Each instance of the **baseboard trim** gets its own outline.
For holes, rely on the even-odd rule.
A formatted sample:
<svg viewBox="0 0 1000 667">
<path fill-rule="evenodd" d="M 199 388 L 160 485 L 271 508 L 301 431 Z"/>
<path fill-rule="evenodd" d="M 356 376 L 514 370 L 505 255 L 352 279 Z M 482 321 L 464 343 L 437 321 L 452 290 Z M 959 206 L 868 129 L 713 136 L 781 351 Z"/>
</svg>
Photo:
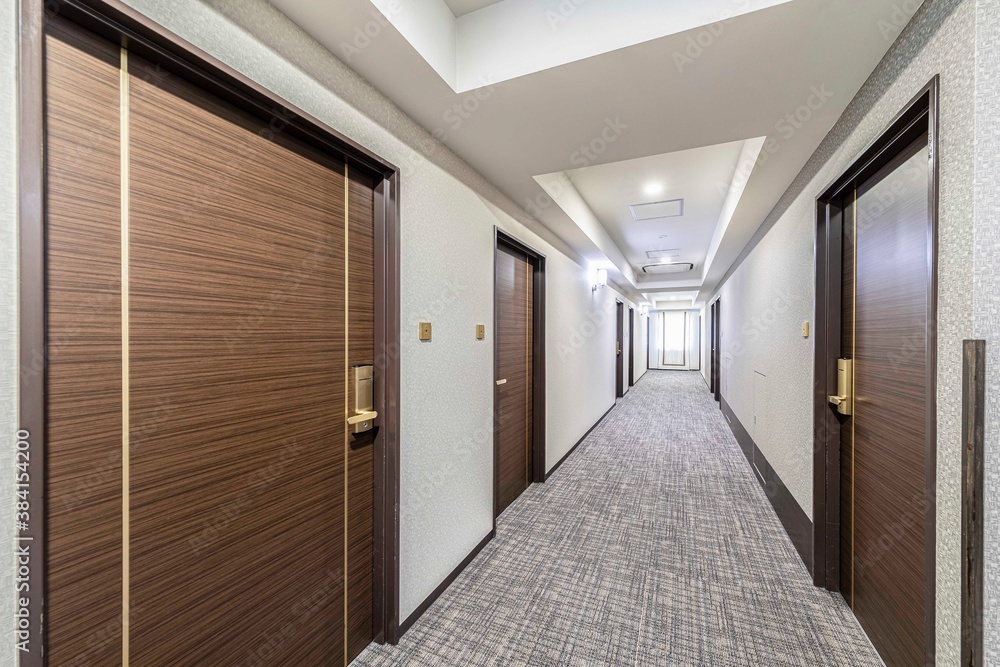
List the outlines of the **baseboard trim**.
<svg viewBox="0 0 1000 667">
<path fill-rule="evenodd" d="M 813 527 L 810 520 L 753 440 L 749 433 L 739 420 L 724 398 L 722 396 L 721 409 L 755 476 L 762 487 L 771 505 L 799 555 L 809 572 L 813 573 L 812 548 Z"/>
<path fill-rule="evenodd" d="M 547 472 L 545 476 L 546 482 L 556 471 L 575 451 L 591 433 L 616 406 L 612 405 L 587 431 L 559 461 L 554 465 L 552 469 Z"/>
<path fill-rule="evenodd" d="M 496 532 L 494 528 L 432 592 L 416 609 L 412 614 L 399 625 L 398 637 L 401 638 L 412 626 L 433 604 L 495 536 Z"/>
</svg>

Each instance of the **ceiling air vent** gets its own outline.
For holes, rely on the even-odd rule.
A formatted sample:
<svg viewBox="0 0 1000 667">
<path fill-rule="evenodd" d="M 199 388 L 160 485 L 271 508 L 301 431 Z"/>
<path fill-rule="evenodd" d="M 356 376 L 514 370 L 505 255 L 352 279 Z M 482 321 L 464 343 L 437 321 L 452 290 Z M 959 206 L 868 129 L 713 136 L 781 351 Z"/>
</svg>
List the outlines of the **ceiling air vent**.
<svg viewBox="0 0 1000 667">
<path fill-rule="evenodd" d="M 646 252 L 648 259 L 657 259 L 674 258 L 679 257 L 681 253 L 681 249 L 664 249 L 660 250 L 650 250 Z"/>
<path fill-rule="evenodd" d="M 681 217 L 684 213 L 684 199 L 669 200 L 644 204 L 634 204 L 629 206 L 635 221 L 642 221 L 674 217 Z"/>
<path fill-rule="evenodd" d="M 647 274 L 665 274 L 682 273 L 690 271 L 695 267 L 692 263 L 678 262 L 680 263 L 667 263 L 647 265 L 643 266 L 643 272 Z"/>
</svg>

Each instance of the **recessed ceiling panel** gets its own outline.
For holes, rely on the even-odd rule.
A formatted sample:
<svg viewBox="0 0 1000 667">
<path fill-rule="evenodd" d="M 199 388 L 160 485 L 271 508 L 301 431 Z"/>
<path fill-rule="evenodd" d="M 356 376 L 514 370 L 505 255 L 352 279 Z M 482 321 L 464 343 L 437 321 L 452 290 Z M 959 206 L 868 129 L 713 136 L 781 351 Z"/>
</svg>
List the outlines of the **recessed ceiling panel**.
<svg viewBox="0 0 1000 667">
<path fill-rule="evenodd" d="M 643 266 L 643 272 L 647 274 L 658 275 L 684 273 L 691 271 L 694 267 L 693 263 L 685 262 L 680 262 L 676 263 L 672 263 L 652 264 Z"/>
<path fill-rule="evenodd" d="M 674 217 L 681 217 L 684 213 L 684 199 L 675 199 L 671 200 L 642 204 L 634 204 L 629 206 L 635 221 L 643 221 Z"/>
<path fill-rule="evenodd" d="M 680 257 L 681 249 L 663 249 L 661 250 L 649 250 L 645 253 L 649 259 L 659 259 Z"/>
</svg>

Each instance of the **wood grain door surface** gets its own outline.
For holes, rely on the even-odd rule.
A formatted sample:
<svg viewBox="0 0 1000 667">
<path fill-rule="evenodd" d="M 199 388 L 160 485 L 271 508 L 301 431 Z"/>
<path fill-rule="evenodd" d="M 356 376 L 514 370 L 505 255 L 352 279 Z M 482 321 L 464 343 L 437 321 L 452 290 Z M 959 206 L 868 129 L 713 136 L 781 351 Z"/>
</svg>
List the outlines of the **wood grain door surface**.
<svg viewBox="0 0 1000 667">
<path fill-rule="evenodd" d="M 843 348 L 854 361 L 854 413 L 841 428 L 841 583 L 843 594 L 887 665 L 923 665 L 926 639 L 927 561 L 926 514 L 934 504 L 926 495 L 927 463 L 927 337 L 929 162 L 926 135 L 904 151 L 902 155 L 857 188 L 856 198 L 845 206 L 843 266 Z"/>
<path fill-rule="evenodd" d="M 52 20 L 47 38 L 47 343 L 50 357 L 48 402 L 49 456 L 49 665 L 310 665 L 347 663 L 372 640 L 373 459 L 371 437 L 348 435 L 345 418 L 354 409 L 348 367 L 374 357 L 374 203 L 372 179 L 337 158 L 301 144 L 189 83 L 71 24 Z"/>
<path fill-rule="evenodd" d="M 497 384 L 495 388 L 495 406 L 497 425 L 497 514 L 501 513 L 530 485 L 532 478 L 533 384 L 533 337 L 532 318 L 534 306 L 534 282 L 533 267 L 527 255 L 504 245 L 498 245 L 496 256 L 496 348 Z"/>
</svg>

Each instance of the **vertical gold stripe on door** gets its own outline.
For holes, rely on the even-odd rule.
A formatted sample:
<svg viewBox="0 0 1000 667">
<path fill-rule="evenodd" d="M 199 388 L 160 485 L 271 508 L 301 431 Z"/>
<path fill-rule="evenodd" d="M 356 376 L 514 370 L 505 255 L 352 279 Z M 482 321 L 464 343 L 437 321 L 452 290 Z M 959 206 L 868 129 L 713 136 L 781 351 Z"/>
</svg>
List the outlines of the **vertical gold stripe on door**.
<svg viewBox="0 0 1000 667">
<path fill-rule="evenodd" d="M 350 251 L 349 186 L 350 182 L 349 165 L 345 163 L 344 170 L 344 316 L 345 383 L 344 476 L 344 496 L 343 561 L 344 583 L 343 589 L 344 635 L 344 666 L 348 664 L 349 640 L 348 599 L 349 561 L 349 515 L 350 495 L 349 491 L 350 463 L 350 446 L 351 428 L 346 427 L 346 420 L 352 413 L 350 403 L 352 393 L 350 385 L 351 380 L 350 331 L 350 278 L 349 263 Z"/>
<path fill-rule="evenodd" d="M 122 367 L 122 666 L 129 667 L 129 611 L 130 607 L 129 590 L 129 428 L 129 291 L 128 287 L 129 247 L 129 93 L 128 50 L 122 46 L 121 51 L 120 88 L 121 222 L 121 285 Z"/>
</svg>

